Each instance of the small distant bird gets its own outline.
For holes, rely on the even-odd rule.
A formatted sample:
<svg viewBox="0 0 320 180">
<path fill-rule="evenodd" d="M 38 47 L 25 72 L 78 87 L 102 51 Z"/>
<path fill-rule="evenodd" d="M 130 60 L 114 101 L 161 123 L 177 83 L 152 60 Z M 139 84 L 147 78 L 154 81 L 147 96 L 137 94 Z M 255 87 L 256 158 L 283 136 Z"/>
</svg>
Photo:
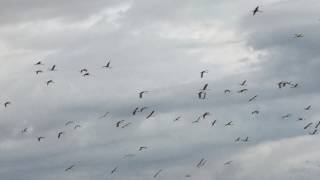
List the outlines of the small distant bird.
<svg viewBox="0 0 320 180">
<path fill-rule="evenodd" d="M 106 112 L 105 114 L 99 117 L 99 119 L 105 118 L 109 113 L 110 112 Z"/>
<path fill-rule="evenodd" d="M 204 166 L 207 161 L 207 159 L 206 161 L 203 157 L 198 163 L 198 164 L 195 166 L 199 168 L 203 166 Z"/>
<path fill-rule="evenodd" d="M 186 179 L 187 178 L 193 177 L 189 174 L 185 175 Z"/>
<path fill-rule="evenodd" d="M 60 139 L 60 138 L 65 132 L 62 131 L 58 133 L 58 139 Z"/>
<path fill-rule="evenodd" d="M 259 114 L 259 112 L 260 111 L 256 110 L 252 112 L 250 113 L 252 114 Z"/>
<path fill-rule="evenodd" d="M 245 142 L 248 142 L 249 141 L 249 137 L 247 136 L 246 138 L 241 141 Z"/>
<path fill-rule="evenodd" d="M 303 128 L 305 129 L 309 128 L 313 123 L 309 123 Z"/>
<path fill-rule="evenodd" d="M 142 99 L 143 98 L 143 94 L 148 93 L 148 91 L 143 91 L 139 92 L 139 98 Z"/>
<path fill-rule="evenodd" d="M 307 110 L 310 110 L 311 109 L 311 105 L 310 105 L 305 108 L 303 109 Z"/>
<path fill-rule="evenodd" d="M 283 88 L 287 85 L 290 85 L 291 83 L 292 82 L 285 81 L 282 81 L 278 82 L 278 87 L 279 89 Z"/>
<path fill-rule="evenodd" d="M 54 83 L 54 81 L 53 80 L 49 80 L 46 82 L 47 86 L 52 83 Z"/>
<path fill-rule="evenodd" d="M 198 93 L 198 98 L 201 99 L 205 99 L 206 97 L 206 92 L 201 91 L 199 92 Z"/>
<path fill-rule="evenodd" d="M 242 89 L 237 92 L 239 93 L 243 93 L 249 90 L 247 89 Z"/>
<path fill-rule="evenodd" d="M 36 139 L 40 142 L 42 141 L 40 140 L 46 138 L 41 136 Z"/>
<path fill-rule="evenodd" d="M 295 38 L 301 38 L 305 36 L 301 33 L 297 33 L 295 34 L 294 35 Z"/>
<path fill-rule="evenodd" d="M 297 119 L 299 120 L 298 121 L 306 120 L 305 119 L 301 117 Z"/>
<path fill-rule="evenodd" d="M 120 127 L 123 128 L 124 128 L 130 125 L 132 123 L 130 122 L 127 123 Z"/>
<path fill-rule="evenodd" d="M 44 71 L 40 70 L 38 70 L 37 69 L 36 74 L 42 73 Z"/>
<path fill-rule="evenodd" d="M 65 124 L 65 126 L 69 126 L 67 125 L 74 123 L 74 121 L 67 121 Z"/>
<path fill-rule="evenodd" d="M 231 93 L 231 90 L 227 89 L 223 91 L 225 92 L 223 93 L 227 93 L 225 94 L 229 93 L 227 94 Z"/>
<path fill-rule="evenodd" d="M 102 67 L 104 68 L 108 69 L 106 68 L 111 68 L 110 65 L 110 61 L 105 65 Z"/>
<path fill-rule="evenodd" d="M 56 65 L 53 65 L 49 70 L 51 71 L 55 71 L 56 69 Z"/>
<path fill-rule="evenodd" d="M 228 161 L 223 164 L 225 165 L 232 165 L 230 164 L 234 161 Z"/>
<path fill-rule="evenodd" d="M 208 73 L 208 70 L 204 70 L 200 72 L 200 77 L 203 78 L 205 73 Z"/>
<path fill-rule="evenodd" d="M 116 127 L 119 127 L 121 123 L 125 121 L 126 120 L 121 120 L 116 123 Z"/>
<path fill-rule="evenodd" d="M 139 107 L 136 107 L 132 113 L 132 115 L 136 115 L 136 114 L 139 109 Z"/>
<path fill-rule="evenodd" d="M 76 129 L 82 127 L 79 125 L 75 125 L 73 129 L 75 130 Z"/>
<path fill-rule="evenodd" d="M 158 170 L 154 175 L 153 178 L 156 178 L 162 171 L 162 169 Z"/>
<path fill-rule="evenodd" d="M 24 128 L 21 132 L 22 133 L 26 133 L 28 130 L 28 128 Z"/>
<path fill-rule="evenodd" d="M 291 84 L 291 88 L 297 88 L 299 86 L 298 83 L 294 83 L 296 84 Z"/>
<path fill-rule="evenodd" d="M 314 131 L 310 133 L 309 131 L 310 136 L 311 135 L 315 135 L 317 133 L 317 129 L 314 130 Z"/>
<path fill-rule="evenodd" d="M 38 62 L 33 65 L 45 65 L 40 61 L 38 61 Z"/>
<path fill-rule="evenodd" d="M 240 86 L 245 86 L 247 81 L 248 80 L 244 80 L 244 81 L 240 83 Z"/>
<path fill-rule="evenodd" d="M 251 12 L 253 12 L 253 16 L 257 15 L 256 14 L 256 13 L 261 12 L 263 12 L 259 10 L 259 6 L 258 6 Z"/>
<path fill-rule="evenodd" d="M 11 102 L 10 101 L 6 101 L 4 104 L 5 109 L 9 104 L 10 106 Z"/>
<path fill-rule="evenodd" d="M 200 116 L 196 119 L 198 120 L 196 120 L 191 123 L 199 123 L 201 119 L 201 116 Z"/>
<path fill-rule="evenodd" d="M 239 142 L 240 141 L 240 137 L 239 137 L 235 139 L 235 142 Z"/>
<path fill-rule="evenodd" d="M 225 126 L 231 126 L 232 125 L 232 121 L 231 121 L 227 123 L 226 122 Z"/>
<path fill-rule="evenodd" d="M 315 127 L 317 129 L 319 126 L 320 124 L 320 120 Z"/>
<path fill-rule="evenodd" d="M 259 96 L 257 95 L 253 96 L 253 97 L 249 99 L 249 103 L 250 102 L 254 100 Z"/>
<path fill-rule="evenodd" d="M 208 87 L 208 83 L 206 83 L 203 87 L 203 88 L 199 90 L 204 91 L 209 90 L 207 89 Z"/>
<path fill-rule="evenodd" d="M 174 121 L 176 121 L 180 120 L 181 116 L 179 116 L 175 118 Z"/>
<path fill-rule="evenodd" d="M 151 117 L 153 116 L 151 115 L 153 115 L 155 111 L 154 110 L 145 118 L 148 119 Z"/>
<path fill-rule="evenodd" d="M 67 168 L 64 170 L 67 171 L 72 170 L 75 166 L 76 165 L 72 165 Z"/>
<path fill-rule="evenodd" d="M 210 112 L 205 112 L 202 116 L 203 120 L 204 119 L 209 115 L 210 115 Z"/>
<path fill-rule="evenodd" d="M 80 73 L 87 72 L 89 71 L 85 68 L 84 68 L 80 70 Z"/>
<path fill-rule="evenodd" d="M 87 72 L 82 75 L 83 77 L 91 75 L 89 74 L 91 73 Z"/>
<path fill-rule="evenodd" d="M 141 151 L 147 149 L 147 146 L 141 146 L 140 148 L 139 146 L 139 151 Z"/>
<path fill-rule="evenodd" d="M 117 165 L 110 173 L 111 174 L 115 173 L 117 171 L 118 167 Z"/>
<path fill-rule="evenodd" d="M 211 127 L 213 127 L 217 121 L 218 120 L 215 120 L 211 123 Z"/>
<path fill-rule="evenodd" d="M 287 114 L 283 116 L 282 115 L 282 119 L 285 119 L 291 117 L 291 114 Z"/>
<path fill-rule="evenodd" d="M 141 112 L 146 109 L 149 108 L 145 106 L 141 108 L 140 111 Z"/>
</svg>

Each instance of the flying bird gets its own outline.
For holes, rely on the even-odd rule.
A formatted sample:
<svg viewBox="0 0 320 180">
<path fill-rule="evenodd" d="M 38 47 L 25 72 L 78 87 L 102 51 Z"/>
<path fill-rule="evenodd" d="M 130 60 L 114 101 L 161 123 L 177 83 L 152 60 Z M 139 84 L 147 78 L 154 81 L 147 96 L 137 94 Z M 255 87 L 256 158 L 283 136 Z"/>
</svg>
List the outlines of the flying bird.
<svg viewBox="0 0 320 180">
<path fill-rule="evenodd" d="M 54 81 L 53 80 L 49 80 L 46 82 L 47 86 L 52 83 L 54 83 Z"/>
<path fill-rule="evenodd" d="M 208 73 L 208 70 L 204 70 L 200 72 L 200 77 L 203 78 L 205 73 Z"/>
<path fill-rule="evenodd" d="M 139 151 L 141 151 L 147 149 L 147 146 L 141 146 L 140 148 L 139 146 Z"/>
<path fill-rule="evenodd" d="M 200 91 L 198 93 L 198 98 L 201 99 L 205 99 L 206 97 L 206 92 Z"/>
<path fill-rule="evenodd" d="M 227 93 L 225 94 L 229 93 L 227 94 L 231 93 L 231 90 L 227 89 L 223 91 L 225 92 L 223 93 Z"/>
<path fill-rule="evenodd" d="M 249 99 L 249 103 L 250 102 L 254 100 L 259 96 L 257 95 L 253 96 L 253 97 Z"/>
<path fill-rule="evenodd" d="M 130 125 L 132 123 L 130 122 L 127 123 L 120 127 L 123 128 L 124 128 Z"/>
<path fill-rule="evenodd" d="M 311 105 L 310 105 L 305 108 L 303 109 L 307 110 L 310 110 L 311 109 Z"/>
<path fill-rule="evenodd" d="M 240 137 L 239 137 L 235 139 L 235 142 L 239 142 L 240 141 Z"/>
<path fill-rule="evenodd" d="M 231 126 L 232 125 L 232 121 L 231 121 L 227 123 L 226 122 L 225 126 Z"/>
<path fill-rule="evenodd" d="M 198 163 L 196 166 L 196 167 L 200 168 L 204 166 L 207 161 L 207 159 L 206 161 L 203 157 Z"/>
<path fill-rule="evenodd" d="M 208 83 L 206 83 L 203 87 L 203 88 L 199 90 L 204 91 L 209 90 L 207 89 L 208 87 Z"/>
<path fill-rule="evenodd" d="M 143 91 L 139 92 L 139 98 L 142 99 L 143 98 L 143 94 L 148 93 L 148 91 Z"/>
<path fill-rule="evenodd" d="M 44 72 L 42 70 L 38 70 L 34 73 L 38 74 Z"/>
<path fill-rule="evenodd" d="M 121 123 L 125 121 L 126 120 L 121 120 L 116 123 L 116 127 L 119 127 Z"/>
<path fill-rule="evenodd" d="M 215 120 L 211 123 L 211 127 L 213 127 L 217 121 L 218 120 Z"/>
<path fill-rule="evenodd" d="M 40 140 L 46 138 L 41 136 L 36 139 L 40 142 L 42 141 Z"/>
<path fill-rule="evenodd" d="M 102 67 L 104 68 L 108 69 L 106 68 L 111 68 L 110 65 L 110 61 L 105 65 Z"/>
<path fill-rule="evenodd" d="M 311 123 L 311 122 L 307 124 L 304 128 L 305 129 L 309 128 L 313 123 Z"/>
<path fill-rule="evenodd" d="M 260 111 L 256 110 L 252 112 L 250 113 L 252 114 L 259 114 L 259 112 Z"/>
<path fill-rule="evenodd" d="M 156 178 L 162 171 L 162 169 L 158 170 L 154 175 L 153 178 Z"/>
<path fill-rule="evenodd" d="M 291 117 L 291 114 L 287 114 L 283 116 L 282 115 L 282 119 L 285 119 Z"/>
<path fill-rule="evenodd" d="M 5 109 L 9 104 L 10 106 L 11 102 L 10 101 L 6 101 L 4 104 Z"/>
<path fill-rule="evenodd" d="M 38 61 L 38 62 L 33 65 L 45 65 L 40 61 Z"/>
<path fill-rule="evenodd" d="M 117 171 L 118 167 L 117 165 L 110 173 L 111 174 L 115 173 Z"/>
<path fill-rule="evenodd" d="M 28 129 L 29 128 L 25 128 L 20 132 L 23 133 L 27 133 Z"/>
<path fill-rule="evenodd" d="M 294 35 L 295 38 L 300 38 L 304 37 L 303 33 L 297 33 L 295 34 Z"/>
<path fill-rule="evenodd" d="M 75 125 L 73 129 L 75 130 L 76 129 L 82 127 L 79 125 Z"/>
<path fill-rule="evenodd" d="M 228 161 L 223 164 L 225 165 L 231 165 L 232 161 Z"/>
<path fill-rule="evenodd" d="M 209 115 L 210 115 L 210 112 L 205 112 L 202 116 L 203 120 L 204 119 Z"/>
<path fill-rule="evenodd" d="M 110 113 L 108 112 L 105 113 L 105 114 L 99 117 L 99 119 L 101 119 L 105 117 Z"/>
<path fill-rule="evenodd" d="M 237 92 L 239 93 L 243 93 L 249 90 L 247 89 L 242 89 Z"/>
<path fill-rule="evenodd" d="M 64 170 L 67 171 L 72 170 L 75 166 L 76 165 L 72 165 L 67 168 Z"/>
<path fill-rule="evenodd" d="M 258 6 L 251 12 L 253 12 L 253 16 L 257 15 L 256 14 L 256 13 L 261 12 L 263 12 L 259 10 L 259 6 Z"/>
<path fill-rule="evenodd" d="M 151 117 L 153 116 L 151 115 L 153 115 L 155 111 L 154 110 L 145 118 L 148 119 Z"/>
<path fill-rule="evenodd" d="M 49 70 L 51 71 L 55 71 L 56 69 L 56 65 L 53 65 Z"/>
<path fill-rule="evenodd" d="M 181 116 L 179 116 L 175 118 L 174 121 L 176 121 L 180 120 Z"/>
<path fill-rule="evenodd" d="M 88 72 L 85 73 L 81 76 L 85 77 L 90 75 L 90 73 Z"/>
<path fill-rule="evenodd" d="M 85 68 L 84 68 L 80 70 L 80 73 L 87 72 L 89 71 Z"/>
<path fill-rule="evenodd" d="M 320 120 L 315 127 L 317 129 L 319 126 L 320 124 Z"/>
<path fill-rule="evenodd" d="M 65 126 L 69 126 L 67 125 L 74 123 L 74 121 L 67 121 L 65 124 Z"/>
<path fill-rule="evenodd" d="M 247 136 L 246 138 L 241 141 L 245 142 L 248 142 L 249 141 L 249 137 Z"/>
<path fill-rule="evenodd" d="M 240 86 L 245 86 L 247 81 L 248 80 L 244 80 L 244 81 L 240 83 Z"/>
<path fill-rule="evenodd" d="M 132 113 L 132 115 L 135 115 L 139 109 L 139 107 L 136 107 Z"/>
<path fill-rule="evenodd" d="M 311 135 L 315 135 L 317 133 L 317 129 L 314 130 L 314 131 L 310 133 L 309 131 L 310 136 Z"/>
<path fill-rule="evenodd" d="M 140 111 L 141 112 L 146 109 L 149 108 L 145 106 L 141 108 Z"/>
<path fill-rule="evenodd" d="M 58 139 L 60 139 L 60 138 L 65 132 L 62 131 L 58 133 Z"/>
</svg>

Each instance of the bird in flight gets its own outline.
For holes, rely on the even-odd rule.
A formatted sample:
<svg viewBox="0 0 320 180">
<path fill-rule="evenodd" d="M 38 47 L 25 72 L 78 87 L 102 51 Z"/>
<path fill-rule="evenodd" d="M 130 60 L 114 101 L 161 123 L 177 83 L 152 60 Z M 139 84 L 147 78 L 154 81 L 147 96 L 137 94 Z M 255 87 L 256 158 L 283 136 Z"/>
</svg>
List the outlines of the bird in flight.
<svg viewBox="0 0 320 180">
<path fill-rule="evenodd" d="M 101 119 L 105 117 L 110 113 L 108 112 L 105 113 L 105 114 L 99 117 L 99 119 Z"/>
<path fill-rule="evenodd" d="M 279 82 L 278 83 L 278 88 L 280 89 L 286 86 L 286 85 L 290 85 L 291 83 L 287 81 L 281 81 Z"/>
<path fill-rule="evenodd" d="M 245 142 L 248 142 L 249 141 L 249 137 L 247 136 L 246 138 L 241 141 Z"/>
<path fill-rule="evenodd" d="M 259 112 L 260 111 L 256 110 L 252 112 L 250 113 L 252 114 L 259 114 Z"/>
<path fill-rule="evenodd" d="M 204 119 L 209 115 L 210 115 L 210 112 L 205 112 L 202 116 L 203 120 Z"/>
<path fill-rule="evenodd" d="M 211 127 L 213 127 L 217 121 L 218 120 L 215 120 L 211 123 Z"/>
<path fill-rule="evenodd" d="M 242 89 L 237 92 L 239 93 L 243 93 L 249 90 L 247 89 Z"/>
<path fill-rule="evenodd" d="M 257 95 L 253 96 L 253 97 L 249 99 L 249 103 L 250 102 L 254 100 L 259 96 Z"/>
<path fill-rule="evenodd" d="M 177 121 L 181 119 L 181 116 L 179 116 L 175 118 L 174 121 Z"/>
<path fill-rule="evenodd" d="M 146 109 L 149 108 L 145 106 L 141 108 L 140 111 L 141 112 Z"/>
<path fill-rule="evenodd" d="M 287 114 L 283 116 L 282 115 L 282 119 L 285 119 L 290 117 L 291 115 L 292 114 Z"/>
<path fill-rule="evenodd" d="M 114 169 L 111 169 L 113 170 L 109 173 L 111 174 L 115 173 L 117 171 L 118 167 L 117 165 Z"/>
<path fill-rule="evenodd" d="M 60 138 L 65 132 L 62 131 L 58 133 L 58 139 L 60 139 Z"/>
<path fill-rule="evenodd" d="M 69 126 L 67 125 L 74 123 L 74 121 L 67 121 L 65 124 L 65 126 Z"/>
<path fill-rule="evenodd" d="M 33 65 L 45 65 L 40 61 L 38 61 L 38 62 Z"/>
<path fill-rule="evenodd" d="M 209 90 L 207 89 L 208 87 L 208 83 L 206 83 L 203 87 L 203 88 L 199 90 L 204 91 Z"/>
<path fill-rule="evenodd" d="M 9 104 L 10 106 L 11 102 L 10 101 L 6 101 L 4 104 L 5 109 Z"/>
<path fill-rule="evenodd" d="M 248 80 L 244 80 L 244 81 L 240 83 L 240 86 L 245 86 L 247 81 Z"/>
<path fill-rule="evenodd" d="M 153 116 L 151 115 L 153 115 L 155 111 L 154 110 L 145 118 L 148 119 L 151 117 Z"/>
<path fill-rule="evenodd" d="M 198 94 L 198 98 L 201 99 L 205 99 L 206 97 L 206 92 L 202 91 L 199 91 Z"/>
<path fill-rule="evenodd" d="M 42 141 L 40 140 L 46 138 L 41 136 L 36 139 L 40 142 Z"/>
<path fill-rule="evenodd" d="M 198 163 L 196 166 L 196 167 L 200 168 L 204 166 L 207 161 L 207 159 L 206 161 L 203 157 Z"/>
<path fill-rule="evenodd" d="M 38 70 L 37 69 L 36 74 L 42 73 L 44 71 L 40 70 Z"/>
<path fill-rule="evenodd" d="M 295 38 L 301 38 L 305 36 L 301 33 L 297 33 L 295 34 L 294 35 Z"/>
<path fill-rule="evenodd" d="M 231 93 L 231 90 L 227 89 L 223 91 L 225 92 L 223 93 L 227 93 L 225 94 L 229 93 L 227 94 Z"/>
<path fill-rule="evenodd" d="M 232 125 L 232 121 L 231 121 L 227 123 L 226 122 L 225 126 L 231 126 Z"/>
<path fill-rule="evenodd" d="M 136 115 L 136 114 L 139 109 L 139 107 L 136 107 L 132 113 L 132 115 Z"/>
<path fill-rule="evenodd" d="M 116 127 L 119 127 L 121 123 L 125 121 L 126 120 L 121 120 L 116 123 Z"/>
<path fill-rule="evenodd" d="M 311 105 L 308 106 L 303 109 L 307 110 L 310 110 L 311 109 Z"/>
<path fill-rule="evenodd" d="M 20 132 L 23 133 L 27 133 L 28 129 L 29 128 L 25 128 Z"/>
<path fill-rule="evenodd" d="M 85 73 L 81 76 L 85 77 L 90 75 L 90 73 L 88 72 Z"/>
<path fill-rule="evenodd" d="M 228 161 L 223 164 L 225 165 L 231 165 L 232 161 Z"/>
<path fill-rule="evenodd" d="M 311 135 L 315 135 L 317 133 L 317 129 L 314 130 L 314 131 L 310 133 L 309 131 L 310 136 Z"/>
<path fill-rule="evenodd" d="M 141 146 L 140 148 L 139 146 L 139 151 L 141 151 L 147 149 L 147 146 Z"/>
<path fill-rule="evenodd" d="M 307 124 L 304 128 L 305 129 L 309 128 L 313 123 L 311 123 L 311 122 Z"/>
<path fill-rule="evenodd" d="M 79 125 L 75 125 L 73 129 L 75 130 L 76 129 L 82 127 Z"/>
<path fill-rule="evenodd" d="M 127 123 L 120 127 L 123 128 L 124 128 L 130 125 L 132 123 L 130 122 Z"/>
<path fill-rule="evenodd" d="M 52 83 L 54 83 L 54 81 L 53 80 L 49 80 L 46 82 L 47 86 Z"/>
<path fill-rule="evenodd" d="M 153 178 L 156 178 L 162 171 L 162 169 L 158 170 L 154 175 Z"/>
<path fill-rule="evenodd" d="M 80 70 L 80 73 L 87 72 L 89 71 L 85 68 L 84 68 Z"/>
<path fill-rule="evenodd" d="M 257 15 L 256 14 L 256 13 L 261 12 L 263 12 L 259 10 L 259 6 L 258 6 L 251 12 L 253 12 L 253 16 Z"/>
<path fill-rule="evenodd" d="M 108 69 L 106 68 L 111 68 L 110 63 L 110 61 L 105 65 L 102 67 L 104 68 Z"/>
<path fill-rule="evenodd" d="M 142 99 L 143 98 L 143 94 L 148 93 L 148 91 L 143 91 L 139 92 L 139 98 Z"/>
<path fill-rule="evenodd" d="M 76 165 L 73 165 L 69 166 L 69 167 L 65 169 L 65 171 L 69 171 L 73 169 L 75 166 Z"/>
<path fill-rule="evenodd" d="M 55 71 L 56 69 L 56 65 L 53 65 L 49 70 L 51 71 Z"/>
<path fill-rule="evenodd" d="M 200 77 L 203 78 L 205 73 L 208 73 L 208 70 L 204 70 L 200 72 Z"/>
<path fill-rule="evenodd" d="M 240 137 L 239 137 L 235 139 L 235 142 L 239 142 L 240 141 Z"/>
<path fill-rule="evenodd" d="M 319 126 L 320 124 L 320 120 L 315 127 L 317 129 Z"/>
</svg>

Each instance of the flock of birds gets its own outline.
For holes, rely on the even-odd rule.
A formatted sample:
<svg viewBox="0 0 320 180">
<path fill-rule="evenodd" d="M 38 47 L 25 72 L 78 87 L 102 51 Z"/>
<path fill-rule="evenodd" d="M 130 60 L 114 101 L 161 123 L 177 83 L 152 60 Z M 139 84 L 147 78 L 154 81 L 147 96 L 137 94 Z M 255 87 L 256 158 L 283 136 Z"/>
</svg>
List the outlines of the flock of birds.
<svg viewBox="0 0 320 180">
<path fill-rule="evenodd" d="M 156 115 L 156 110 L 152 109 L 146 105 L 141 107 L 135 107 L 131 113 L 133 117 L 138 113 L 147 112 L 145 119 L 148 119 Z M 208 82 L 201 87 L 197 93 L 197 98 L 200 100 L 206 100 L 208 91 L 210 91 Z M 290 88 L 296 88 L 300 87 L 298 83 L 289 81 L 281 81 L 277 83 L 277 89 Z M 311 135 L 316 135 L 320 126 L 320 121 L 314 125 L 311 121 L 308 123 L 302 128 L 306 130 L 312 129 L 309 133 Z M 125 120 L 120 120 L 114 123 L 114 128 L 125 128 L 131 125 L 132 123 Z M 239 85 L 240 89 L 234 92 L 241 94 L 248 92 L 247 84 L 247 80 L 243 80 Z M 198 123 L 208 118 L 212 114 L 209 112 L 205 112 L 197 117 L 192 123 Z M 66 127 L 72 126 L 73 130 L 81 129 L 81 125 L 76 123 L 73 121 L 68 121 L 64 124 Z M 233 140 L 236 142 L 241 142 L 245 143 L 250 141 L 249 135 L 244 137 L 237 137 Z M 142 99 L 148 94 L 153 92 L 146 90 L 138 92 L 137 97 L 138 99 Z M 200 168 L 204 166 L 207 162 L 206 158 L 201 158 L 195 165 L 195 167 Z M 90 72 L 85 68 L 80 69 L 80 73 L 83 77 L 90 76 Z M 77 164 L 73 164 L 66 167 L 63 171 L 70 171 L 76 168 Z M 152 177 L 157 178 L 163 171 L 163 169 L 159 169 L 155 171 Z M 208 70 L 204 70 L 200 72 L 200 78 L 203 79 L 209 72 Z M 116 166 L 110 170 L 110 174 L 114 174 L 117 173 L 120 167 Z M 259 95 L 254 95 L 248 99 L 248 103 L 254 101 L 258 99 Z M 262 12 L 258 6 L 252 11 L 254 16 L 258 15 L 256 14 Z M 64 131 L 59 131 L 57 134 L 57 139 L 61 139 L 66 132 Z M 36 140 L 40 143 L 45 141 L 46 136 L 38 136 Z M 141 145 L 136 149 L 139 151 L 143 151 L 148 149 L 148 146 Z M 42 67 L 45 65 L 42 61 L 38 61 L 33 65 L 38 67 Z M 229 121 L 223 124 L 225 128 L 226 127 L 234 125 L 234 121 Z M 109 60 L 102 68 L 107 69 L 105 70 L 112 68 Z M 56 82 L 52 79 L 49 79 L 44 83 L 49 86 Z M 47 69 L 49 71 L 57 71 L 57 65 L 53 65 Z M 106 112 L 98 118 L 101 119 L 108 117 L 111 112 Z M 227 95 L 233 93 L 231 89 L 225 89 L 223 93 Z M 36 75 L 38 75 L 44 72 L 44 70 L 40 68 L 35 71 Z M 210 126 L 213 127 L 218 123 L 217 119 L 210 122 Z M 303 108 L 306 112 L 312 109 L 312 105 L 309 105 Z M 3 103 L 5 108 L 12 104 L 10 100 Z M 291 117 L 291 114 L 285 114 L 280 118 L 285 119 Z M 24 134 L 28 133 L 28 129 L 27 127 L 23 129 L 22 128 L 21 133 Z M 223 165 L 227 166 L 231 165 L 233 161 L 226 161 Z M 297 38 L 302 38 L 303 34 L 301 33 L 293 35 Z M 261 113 L 258 109 L 251 112 L 252 115 Z M 182 118 L 180 116 L 173 118 L 173 121 L 178 121 Z M 184 176 L 188 178 L 192 177 L 191 173 Z M 303 118 L 299 118 L 298 121 L 306 120 Z M 126 156 L 134 156 L 133 154 L 129 154 Z"/>
</svg>

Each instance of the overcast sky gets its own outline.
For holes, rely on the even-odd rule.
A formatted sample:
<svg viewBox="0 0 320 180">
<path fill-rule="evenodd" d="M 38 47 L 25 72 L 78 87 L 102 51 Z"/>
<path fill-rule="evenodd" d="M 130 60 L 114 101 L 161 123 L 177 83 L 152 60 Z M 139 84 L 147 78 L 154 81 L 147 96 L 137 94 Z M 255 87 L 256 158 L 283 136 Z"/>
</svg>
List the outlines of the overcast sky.
<svg viewBox="0 0 320 180">
<path fill-rule="evenodd" d="M 320 0 L 157 0 L 54 0 L 0 0 L 0 173 L 1 180 L 149 180 L 161 169 L 160 174 L 154 179 L 165 180 L 178 179 L 215 180 L 288 180 L 317 179 L 320 174 L 320 142 L 317 134 L 311 135 L 320 119 L 319 109 L 320 93 L 319 75 L 320 59 Z M 299 84 L 297 88 L 278 88 L 278 81 L 288 81 Z M 197 98 L 197 93 L 208 82 L 208 89 L 205 101 Z M 198 123 L 191 123 L 205 112 L 211 113 Z M 143 112 L 132 115 L 134 108 L 148 106 Z M 84 78 L 79 71 L 85 67 L 91 75 Z M 132 123 L 124 128 L 116 127 L 116 122 L 124 120 L 121 124 Z M 201 168 L 195 167 L 202 158 L 208 161 Z M 259 5 L 261 11 L 252 17 L 252 10 Z M 249 142 L 234 142 L 237 137 L 244 139 L 248 136 Z M 143 90 L 149 91 L 140 100 L 138 93 Z M 109 60 L 111 68 L 107 69 L 102 68 Z M 244 93 L 237 93 L 242 88 L 249 89 Z M 204 70 L 208 70 L 201 79 L 200 72 Z M 46 85 L 47 80 L 54 80 L 53 84 Z M 254 95 L 258 95 L 255 100 L 247 102 Z M 300 39 L 294 36 L 300 33 L 304 34 Z M 148 146 L 143 151 L 139 151 L 140 146 Z M 8 101 L 12 102 L 5 108 L 3 104 Z M 56 71 L 48 71 L 55 64 Z M 154 110 L 152 118 L 145 118 Z M 59 132 L 64 132 L 59 140 L 57 137 Z M 44 65 L 34 66 L 40 60 Z M 36 76 L 35 70 L 44 71 Z M 229 89 L 231 93 L 225 94 L 224 89 Z M 245 87 L 239 86 L 246 79 Z M 117 166 L 116 173 L 109 173 Z M 232 120 L 232 126 L 224 126 Z M 309 123 L 313 123 L 310 127 L 303 129 Z M 74 164 L 70 171 L 64 170 Z M 217 119 L 213 128 L 210 124 Z M 281 118 L 289 113 L 289 118 Z M 223 163 L 233 161 L 228 166 Z M 106 117 L 98 118 L 108 112 Z M 46 137 L 38 142 L 40 136 Z M 260 114 L 251 114 L 257 110 Z M 74 122 L 66 126 L 67 121 Z M 82 127 L 74 129 L 77 124 Z M 310 105 L 310 110 L 304 110 Z M 179 121 L 173 121 L 180 116 Z"/>
</svg>

